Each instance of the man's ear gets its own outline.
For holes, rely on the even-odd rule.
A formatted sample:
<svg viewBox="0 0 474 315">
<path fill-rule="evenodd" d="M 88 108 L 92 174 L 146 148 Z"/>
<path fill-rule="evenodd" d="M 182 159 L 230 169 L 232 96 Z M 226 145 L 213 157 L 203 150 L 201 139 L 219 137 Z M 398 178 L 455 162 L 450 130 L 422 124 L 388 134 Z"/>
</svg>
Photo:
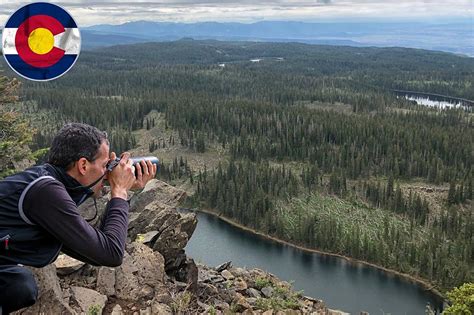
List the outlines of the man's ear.
<svg viewBox="0 0 474 315">
<path fill-rule="evenodd" d="M 87 162 L 88 162 L 86 158 L 82 157 L 76 163 L 76 168 L 79 174 L 84 175 L 85 175 L 87 168 Z"/>
</svg>

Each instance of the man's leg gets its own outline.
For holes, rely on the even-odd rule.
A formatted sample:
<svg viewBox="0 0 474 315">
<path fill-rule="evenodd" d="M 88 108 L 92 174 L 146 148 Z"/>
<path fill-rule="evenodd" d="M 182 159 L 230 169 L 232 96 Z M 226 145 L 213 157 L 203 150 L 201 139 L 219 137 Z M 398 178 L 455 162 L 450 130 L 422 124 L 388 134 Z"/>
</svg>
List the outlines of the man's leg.
<svg viewBox="0 0 474 315">
<path fill-rule="evenodd" d="M 1 310 L 4 315 L 22 308 L 33 305 L 36 301 L 38 292 L 36 282 L 32 273 L 24 267 L 16 265 L 0 265 L 0 302 Z"/>
</svg>

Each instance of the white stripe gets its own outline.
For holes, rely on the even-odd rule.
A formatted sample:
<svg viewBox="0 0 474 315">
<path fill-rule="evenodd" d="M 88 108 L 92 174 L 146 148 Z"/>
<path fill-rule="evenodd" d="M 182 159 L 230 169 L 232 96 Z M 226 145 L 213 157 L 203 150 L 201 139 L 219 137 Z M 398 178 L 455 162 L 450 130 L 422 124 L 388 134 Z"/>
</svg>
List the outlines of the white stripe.
<svg viewBox="0 0 474 315">
<path fill-rule="evenodd" d="M 3 54 L 7 55 L 8 54 L 12 54 L 17 55 L 18 53 L 15 47 L 15 38 L 17 30 L 17 28 L 5 28 L 3 29 L 2 40 L 2 48 Z"/>
<path fill-rule="evenodd" d="M 65 50 L 65 54 L 77 55 L 80 51 L 81 41 L 80 33 L 78 28 L 65 28 L 65 32 L 58 34 L 54 36 L 54 46 L 63 50 Z M 5 55 L 9 54 L 18 55 L 15 45 L 15 40 L 17 28 L 4 28 L 2 36 L 2 50 Z"/>
<path fill-rule="evenodd" d="M 76 55 L 79 54 L 81 41 L 80 33 L 78 28 L 65 28 L 65 32 L 58 34 L 54 36 L 54 46 L 63 50 L 65 50 L 65 54 L 72 54 Z"/>
<path fill-rule="evenodd" d="M 24 213 L 23 206 L 24 199 L 27 193 L 31 187 L 39 181 L 44 179 L 49 178 L 55 180 L 55 178 L 51 176 L 41 176 L 30 183 L 23 191 L 20 197 L 18 205 L 18 208 L 20 216 L 26 223 L 32 225 L 36 225 L 33 223 L 28 219 Z"/>
</svg>

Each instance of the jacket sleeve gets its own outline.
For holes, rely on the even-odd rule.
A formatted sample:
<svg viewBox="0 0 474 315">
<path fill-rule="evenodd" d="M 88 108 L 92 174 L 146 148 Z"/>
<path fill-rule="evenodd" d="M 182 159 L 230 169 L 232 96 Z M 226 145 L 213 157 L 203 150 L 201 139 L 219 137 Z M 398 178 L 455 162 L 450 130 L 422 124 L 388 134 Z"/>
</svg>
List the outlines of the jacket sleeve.
<svg viewBox="0 0 474 315">
<path fill-rule="evenodd" d="M 129 205 L 126 200 L 119 198 L 112 198 L 108 204 L 103 224 L 100 230 L 93 227 L 79 214 L 76 204 L 70 197 L 62 184 L 56 181 L 42 181 L 32 187 L 25 197 L 23 208 L 26 216 L 34 223 L 42 227 L 47 232 L 63 243 L 64 251 L 73 257 L 94 265 L 118 266 L 122 263 L 127 235 Z"/>
</svg>

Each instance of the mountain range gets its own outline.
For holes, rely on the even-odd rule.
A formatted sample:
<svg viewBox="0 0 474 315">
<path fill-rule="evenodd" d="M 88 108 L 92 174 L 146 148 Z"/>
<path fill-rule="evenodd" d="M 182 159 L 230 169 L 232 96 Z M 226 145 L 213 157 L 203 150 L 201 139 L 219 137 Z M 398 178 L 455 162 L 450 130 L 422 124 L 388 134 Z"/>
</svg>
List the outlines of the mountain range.
<svg viewBox="0 0 474 315">
<path fill-rule="evenodd" d="M 104 24 L 81 28 L 83 39 L 83 48 L 88 49 L 96 47 L 120 44 L 127 44 L 152 41 L 170 41 L 183 38 L 246 41 L 299 42 L 313 44 L 345 45 L 352 46 L 405 47 L 444 51 L 459 54 L 474 56 L 474 38 L 472 21 L 467 20 L 460 20 L 459 22 L 446 24 L 438 23 L 414 22 L 382 23 L 378 22 L 356 23 L 316 23 L 281 21 L 265 21 L 248 24 L 242 23 L 223 23 L 215 22 L 181 23 L 138 21 L 115 25 Z"/>
</svg>

